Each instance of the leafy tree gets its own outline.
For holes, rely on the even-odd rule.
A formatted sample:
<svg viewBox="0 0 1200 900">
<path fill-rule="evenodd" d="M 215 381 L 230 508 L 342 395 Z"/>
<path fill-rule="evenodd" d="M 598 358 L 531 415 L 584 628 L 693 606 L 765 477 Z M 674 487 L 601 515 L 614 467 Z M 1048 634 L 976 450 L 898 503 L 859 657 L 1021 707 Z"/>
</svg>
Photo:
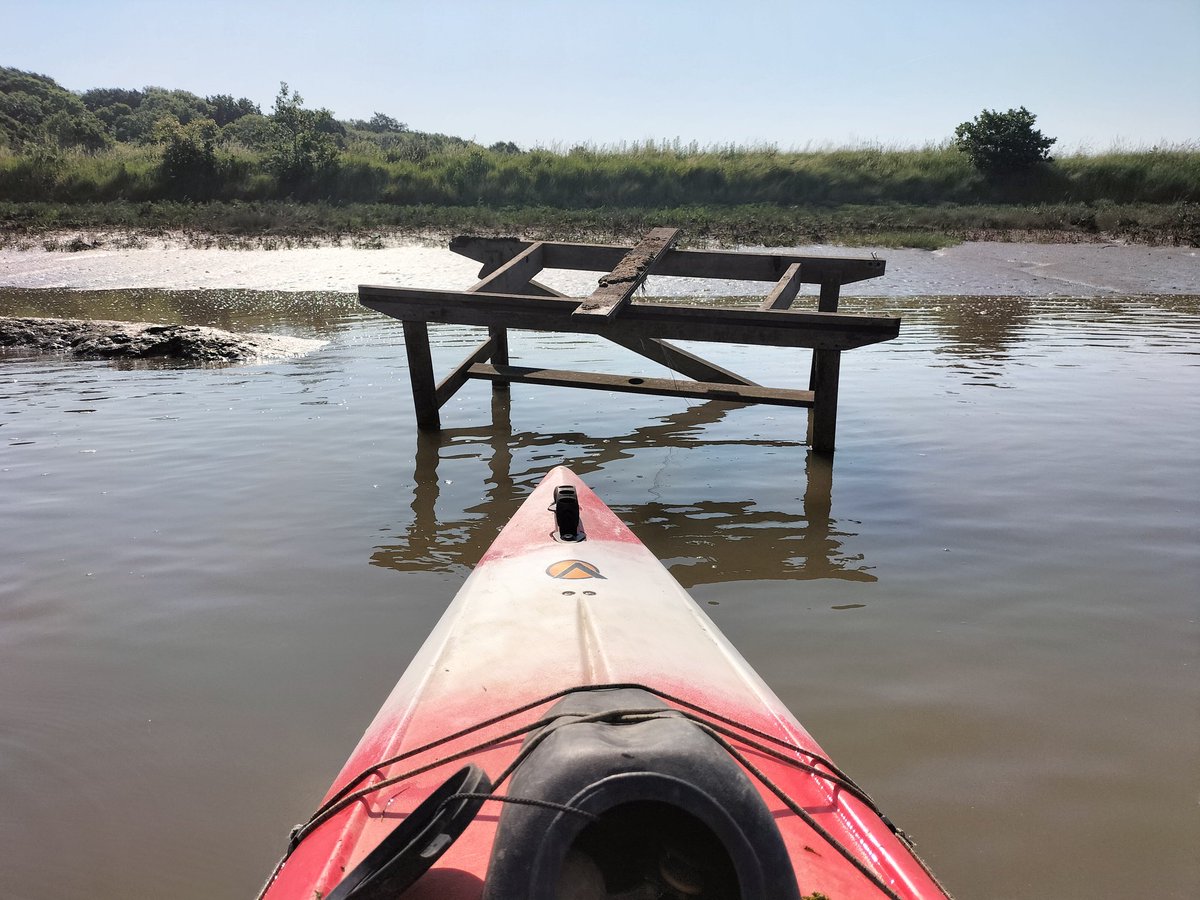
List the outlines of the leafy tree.
<svg viewBox="0 0 1200 900">
<path fill-rule="evenodd" d="M 113 140 L 100 120 L 90 112 L 75 114 L 60 110 L 47 119 L 45 123 L 46 132 L 63 147 L 80 147 L 92 151 L 100 150 L 112 144 Z"/>
<path fill-rule="evenodd" d="M 261 115 L 261 109 L 254 103 L 247 98 L 234 99 L 231 95 L 221 94 L 206 97 L 205 100 L 209 107 L 212 118 L 218 126 L 224 127 L 233 122 L 247 115 Z"/>
<path fill-rule="evenodd" d="M 155 127 L 155 137 L 165 145 L 159 169 L 160 178 L 166 190 L 174 196 L 190 199 L 207 199 L 212 195 L 217 171 L 216 145 L 220 135 L 220 128 L 212 118 L 195 119 L 185 124 L 170 115 L 160 120 Z"/>
<path fill-rule="evenodd" d="M 367 123 L 365 130 L 381 133 L 396 133 L 403 132 L 408 130 L 407 125 L 390 116 L 376 111 Z"/>
<path fill-rule="evenodd" d="M 1000 175 L 1029 169 L 1050 160 L 1049 149 L 1058 139 L 1046 137 L 1033 127 L 1037 117 L 1023 107 L 1002 113 L 985 109 L 973 120 L 960 124 L 955 130 L 955 147 L 967 154 L 978 171 L 991 175 Z"/>
<path fill-rule="evenodd" d="M 49 77 L 8 67 L 0 67 L 0 131 L 7 140 L 17 146 L 52 141 L 63 147 L 81 146 L 91 150 L 100 149 L 112 142 L 103 123 L 96 118 L 79 97 L 63 88 Z"/>
<path fill-rule="evenodd" d="M 249 149 L 261 152 L 269 151 L 276 146 L 277 134 L 270 118 L 260 114 L 253 113 L 237 118 L 222 128 L 222 140 L 226 143 L 238 143 Z"/>
<path fill-rule="evenodd" d="M 95 88 L 84 92 L 81 96 L 81 100 L 88 109 L 94 112 L 119 104 L 131 109 L 138 108 L 144 96 L 143 91 L 120 88 Z"/>
<path fill-rule="evenodd" d="M 0 94 L 0 129 L 15 143 L 19 144 L 34 140 L 42 134 L 45 117 L 42 102 L 35 96 L 24 91 Z"/>
<path fill-rule="evenodd" d="M 181 90 L 172 90 L 151 86 L 144 89 L 141 100 L 131 113 L 117 120 L 114 124 L 115 135 L 119 140 L 144 144 L 156 143 L 159 139 L 156 130 L 159 121 L 170 116 L 184 125 L 195 119 L 211 118 L 211 109 L 204 99 L 190 92 Z"/>
<path fill-rule="evenodd" d="M 271 118 L 277 136 L 267 163 L 284 187 L 295 188 L 304 183 L 310 183 L 319 175 L 329 174 L 335 169 L 338 149 L 334 135 L 344 134 L 345 130 L 327 109 L 312 110 L 303 108 L 303 98 L 296 92 L 290 92 L 286 83 L 281 83 Z"/>
</svg>

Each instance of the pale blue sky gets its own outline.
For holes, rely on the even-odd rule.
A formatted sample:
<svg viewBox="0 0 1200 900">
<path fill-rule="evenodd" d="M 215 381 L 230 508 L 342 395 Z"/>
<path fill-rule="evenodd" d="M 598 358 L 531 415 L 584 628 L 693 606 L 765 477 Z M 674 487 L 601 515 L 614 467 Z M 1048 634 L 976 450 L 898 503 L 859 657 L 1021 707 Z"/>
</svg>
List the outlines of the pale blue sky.
<svg viewBox="0 0 1200 900">
<path fill-rule="evenodd" d="M 989 3 L 828 0 L 821 2 L 709 2 L 705 0 L 549 2 L 327 0 L 154 2 L 150 0 L 0 1 L 0 64 L 49 74 L 68 88 L 159 86 L 250 97 L 268 110 L 282 80 L 301 93 L 309 106 L 326 106 L 339 118 L 365 118 L 380 110 L 418 129 L 470 136 L 480 141 L 512 140 L 526 147 L 678 138 L 703 144 L 769 142 L 783 148 L 868 143 L 909 146 L 941 141 L 983 108 L 1029 107 L 1045 133 L 1059 138 L 1058 152 L 1200 141 L 1200 0 L 998 0 Z"/>
</svg>

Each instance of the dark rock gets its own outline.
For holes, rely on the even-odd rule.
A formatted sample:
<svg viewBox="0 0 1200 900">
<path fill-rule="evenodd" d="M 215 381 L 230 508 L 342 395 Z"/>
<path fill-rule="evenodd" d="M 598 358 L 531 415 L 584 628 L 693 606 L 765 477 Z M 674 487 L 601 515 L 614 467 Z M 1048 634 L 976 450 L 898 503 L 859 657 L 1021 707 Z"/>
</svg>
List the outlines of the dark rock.
<svg viewBox="0 0 1200 900">
<path fill-rule="evenodd" d="M 69 353 L 82 359 L 156 359 L 198 364 L 227 364 L 257 360 L 264 357 L 293 355 L 313 349 L 322 342 L 258 334 L 236 334 L 211 327 L 23 317 L 0 317 L 0 347 L 20 348 L 45 353 Z"/>
</svg>

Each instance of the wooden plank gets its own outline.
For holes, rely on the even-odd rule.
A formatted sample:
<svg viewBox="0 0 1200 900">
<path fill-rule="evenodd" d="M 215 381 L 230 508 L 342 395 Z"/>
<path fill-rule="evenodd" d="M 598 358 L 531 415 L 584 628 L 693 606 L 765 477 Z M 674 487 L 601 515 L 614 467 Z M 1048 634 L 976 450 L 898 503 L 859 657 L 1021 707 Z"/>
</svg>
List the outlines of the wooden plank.
<svg viewBox="0 0 1200 900">
<path fill-rule="evenodd" d="M 436 392 L 428 334 L 428 328 L 425 321 L 403 320 L 403 330 L 410 375 L 410 379 L 418 428 L 424 430 L 440 430 L 439 405 L 436 400 Z"/>
<path fill-rule="evenodd" d="M 755 385 L 757 383 L 663 340 L 644 338 L 631 338 L 604 334 L 605 338 L 687 377 L 699 380 L 727 384 Z"/>
<path fill-rule="evenodd" d="M 731 384 L 756 385 L 753 381 L 660 339 L 646 338 L 629 339 L 605 334 L 607 339 L 629 350 L 683 375 L 697 380 Z M 530 287 L 534 293 L 563 298 L 568 296 L 535 281 L 530 281 Z M 493 361 L 507 363 L 507 358 L 500 360 L 493 356 Z"/>
<path fill-rule="evenodd" d="M 638 303 L 630 306 L 614 320 L 588 316 L 573 316 L 575 300 L 524 295 L 473 293 L 364 285 L 359 288 L 360 304 L 402 320 L 488 326 L 495 325 L 541 331 L 588 333 L 632 341 L 644 338 L 658 338 L 846 350 L 895 338 L 899 334 L 900 318 L 855 314 L 784 311 L 768 311 Z"/>
<path fill-rule="evenodd" d="M 836 280 L 827 280 L 821 282 L 820 294 L 818 304 L 818 311 L 825 312 L 837 312 L 839 303 L 840 285 Z"/>
<path fill-rule="evenodd" d="M 721 400 L 733 402 L 748 402 L 793 407 L 811 407 L 815 401 L 811 391 L 769 388 L 757 386 L 726 384 L 591 373 L 512 366 L 495 366 L 481 363 L 470 367 L 469 377 L 490 380 L 500 379 L 517 383 L 580 388 L 679 397 L 702 401 Z"/>
<path fill-rule="evenodd" d="M 543 269 L 543 244 L 536 241 L 507 262 L 493 271 L 470 288 L 468 292 L 519 293 Z"/>
<path fill-rule="evenodd" d="M 468 380 L 470 366 L 492 357 L 496 346 L 494 339 L 490 337 L 475 348 L 467 358 L 438 384 L 434 391 L 435 401 L 438 408 L 444 405 Z"/>
<path fill-rule="evenodd" d="M 802 285 L 801 272 L 801 263 L 792 263 L 783 276 L 768 295 L 759 308 L 763 310 L 782 310 L 790 308 Z"/>
<path fill-rule="evenodd" d="M 672 249 L 655 265 L 654 274 L 661 275 L 771 282 L 778 282 L 792 264 L 800 263 L 802 267 L 802 283 L 820 284 L 829 281 L 845 284 L 882 276 L 886 269 L 886 260 L 866 257 L 841 257 Z M 544 242 L 544 268 L 609 272 L 629 250 L 627 246 Z M 514 238 L 492 238 L 461 236 L 451 240 L 450 250 L 488 265 L 498 265 L 522 252 L 532 243 Z"/>
<path fill-rule="evenodd" d="M 575 311 L 575 315 L 587 315 L 609 318 L 615 315 L 628 304 L 637 288 L 642 285 L 656 262 L 669 250 L 678 237 L 679 229 L 657 228 L 652 230 L 613 267 L 608 274 L 600 279 L 598 288 Z"/>
<path fill-rule="evenodd" d="M 814 353 L 813 380 L 814 402 L 810 416 L 809 438 L 811 447 L 815 452 L 823 454 L 833 454 L 835 447 L 839 376 L 841 353 L 837 351 L 819 350 Z"/>
</svg>

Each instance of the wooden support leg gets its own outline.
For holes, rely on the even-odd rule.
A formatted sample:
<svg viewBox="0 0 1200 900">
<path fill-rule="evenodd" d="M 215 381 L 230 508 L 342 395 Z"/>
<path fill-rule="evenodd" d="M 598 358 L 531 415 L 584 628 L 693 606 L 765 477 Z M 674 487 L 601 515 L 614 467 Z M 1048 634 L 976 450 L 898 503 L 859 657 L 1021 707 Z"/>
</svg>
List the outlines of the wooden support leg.
<svg viewBox="0 0 1200 900">
<path fill-rule="evenodd" d="M 506 504 L 516 498 L 516 492 L 512 477 L 512 426 L 510 412 L 510 397 L 508 391 L 494 392 L 491 397 L 492 427 L 490 441 L 492 453 L 489 465 L 492 487 L 489 493 L 489 498 Z"/>
<path fill-rule="evenodd" d="M 814 452 L 822 454 L 833 454 L 835 446 L 835 440 L 841 351 L 831 350 L 815 350 L 813 364 L 813 380 L 814 402 L 809 421 L 809 442 Z"/>
<path fill-rule="evenodd" d="M 840 298 L 840 283 L 835 281 L 825 281 L 820 284 L 820 296 L 818 302 L 818 312 L 837 312 Z M 817 366 L 816 357 L 817 351 L 814 350 L 810 370 L 809 390 L 815 390 L 817 376 L 816 371 Z"/>
<path fill-rule="evenodd" d="M 826 281 L 821 283 L 819 300 L 818 301 L 818 310 L 822 312 L 836 312 L 838 309 L 840 290 L 840 283 L 836 281 Z"/>
<path fill-rule="evenodd" d="M 501 326 L 489 326 L 489 334 L 494 344 L 491 359 L 492 365 L 509 365 L 509 352 L 507 334 L 507 329 Z M 509 381 L 493 381 L 492 386 L 493 393 L 507 392 L 509 387 Z"/>
<path fill-rule="evenodd" d="M 427 322 L 404 320 L 403 326 L 417 425 L 420 430 L 436 431 L 440 429 L 440 420 L 428 333 Z"/>
</svg>

